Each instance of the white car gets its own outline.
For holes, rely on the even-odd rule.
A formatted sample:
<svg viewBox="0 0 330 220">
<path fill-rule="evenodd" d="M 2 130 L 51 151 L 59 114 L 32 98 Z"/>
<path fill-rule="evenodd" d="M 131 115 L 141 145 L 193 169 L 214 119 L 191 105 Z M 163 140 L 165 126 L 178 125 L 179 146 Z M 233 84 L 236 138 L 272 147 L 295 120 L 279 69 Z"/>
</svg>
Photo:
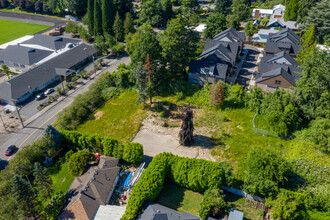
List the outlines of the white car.
<svg viewBox="0 0 330 220">
<path fill-rule="evenodd" d="M 52 88 L 50 88 L 46 90 L 44 94 L 47 95 L 52 94 L 50 93 L 54 92 L 54 89 Z"/>
</svg>

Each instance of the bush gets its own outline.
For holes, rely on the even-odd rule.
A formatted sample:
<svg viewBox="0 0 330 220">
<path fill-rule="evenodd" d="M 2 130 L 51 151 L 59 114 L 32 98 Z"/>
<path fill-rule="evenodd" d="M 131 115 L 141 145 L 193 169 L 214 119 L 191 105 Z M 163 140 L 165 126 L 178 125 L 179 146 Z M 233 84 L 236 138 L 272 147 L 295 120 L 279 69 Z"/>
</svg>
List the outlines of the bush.
<svg viewBox="0 0 330 220">
<path fill-rule="evenodd" d="M 141 144 L 137 143 L 127 143 L 129 144 L 125 145 L 123 155 L 123 160 L 127 161 L 127 162 L 132 164 L 136 164 L 136 165 L 141 163 L 143 158 L 144 153 L 143 152 L 143 147 Z"/>
<path fill-rule="evenodd" d="M 69 160 L 68 167 L 68 172 L 73 176 L 80 176 L 83 172 L 84 171 L 87 164 L 88 163 L 94 160 L 95 160 L 95 155 L 92 153 L 86 150 L 82 150 L 84 151 L 75 152 L 77 153 L 72 154 Z"/>
<path fill-rule="evenodd" d="M 225 200 L 224 199 L 223 191 L 218 189 L 208 189 L 204 194 L 202 203 L 200 205 L 199 214 L 202 220 L 206 220 L 211 212 L 213 216 L 220 215 L 224 213 L 224 212 L 227 208 L 227 204 Z"/>
<path fill-rule="evenodd" d="M 310 127 L 311 128 L 306 131 L 306 135 L 316 146 L 316 148 L 325 153 L 330 154 L 330 119 L 324 118 L 319 118 L 315 120 L 314 120 L 310 123 Z"/>
<path fill-rule="evenodd" d="M 60 212 L 62 207 L 64 204 L 66 200 L 65 198 L 65 194 L 56 194 L 50 199 L 45 208 L 45 214 L 48 220 L 49 219 L 54 219 L 58 216 Z"/>
<path fill-rule="evenodd" d="M 72 79 L 72 82 L 76 82 L 79 78 L 78 76 L 74 76 Z"/>
<path fill-rule="evenodd" d="M 70 158 L 74 153 L 74 152 L 75 151 L 72 150 L 68 151 L 65 155 L 65 161 L 68 162 L 69 162 Z"/>
<path fill-rule="evenodd" d="M 205 191 L 209 189 L 218 188 L 224 183 L 224 172 L 221 164 L 200 159 L 193 159 L 176 156 L 170 153 L 162 153 L 155 156 L 147 168 L 142 174 L 140 179 L 133 189 L 124 215 L 121 219 L 124 220 L 137 218 L 136 217 L 140 209 L 146 201 L 152 201 L 157 198 L 164 184 L 165 176 L 169 178 L 172 182 L 190 190 L 197 191 Z"/>
</svg>

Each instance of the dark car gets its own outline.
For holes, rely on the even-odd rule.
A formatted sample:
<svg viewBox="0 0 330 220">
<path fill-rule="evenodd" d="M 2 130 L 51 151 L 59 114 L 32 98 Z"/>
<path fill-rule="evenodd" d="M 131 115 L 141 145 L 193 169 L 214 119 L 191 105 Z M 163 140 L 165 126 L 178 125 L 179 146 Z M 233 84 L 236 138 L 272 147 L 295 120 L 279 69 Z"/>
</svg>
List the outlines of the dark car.
<svg viewBox="0 0 330 220">
<path fill-rule="evenodd" d="M 46 95 L 42 92 L 43 93 L 39 93 L 36 97 L 36 100 L 40 100 L 44 98 L 45 96 Z"/>
<path fill-rule="evenodd" d="M 12 145 L 8 147 L 4 154 L 4 155 L 9 156 L 15 151 L 16 147 L 15 145 Z"/>
</svg>

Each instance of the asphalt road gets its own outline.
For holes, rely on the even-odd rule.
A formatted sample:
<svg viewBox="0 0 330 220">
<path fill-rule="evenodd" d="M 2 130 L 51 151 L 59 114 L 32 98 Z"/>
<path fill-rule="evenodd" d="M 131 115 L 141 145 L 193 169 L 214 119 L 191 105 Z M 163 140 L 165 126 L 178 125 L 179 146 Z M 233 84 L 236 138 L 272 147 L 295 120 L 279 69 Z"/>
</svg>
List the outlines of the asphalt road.
<svg viewBox="0 0 330 220">
<path fill-rule="evenodd" d="M 65 108 L 69 106 L 73 100 L 77 95 L 82 93 L 87 90 L 89 86 L 93 83 L 95 79 L 89 81 L 83 86 L 75 90 L 75 92 L 68 96 L 62 101 L 58 103 L 48 110 L 35 120 L 33 121 L 23 129 L 19 131 L 12 133 L 8 134 L 0 135 L 0 143 L 4 143 L 0 147 L 0 159 L 3 159 L 0 163 L 0 170 L 4 168 L 7 163 L 6 161 L 10 160 L 12 158 L 4 156 L 4 153 L 8 146 L 12 145 L 16 145 L 20 149 L 27 145 L 29 145 L 36 141 L 42 134 L 43 130 L 49 125 L 55 122 L 58 114 Z M 130 63 L 130 58 L 126 56 L 121 58 L 117 61 L 113 63 L 110 67 L 105 68 L 103 71 L 113 72 L 117 67 L 119 65 L 123 63 L 128 64 Z M 96 78 L 100 75 L 99 74 Z"/>
<path fill-rule="evenodd" d="M 63 18 L 64 19 L 59 19 L 51 17 L 37 15 L 21 13 L 8 12 L 0 11 L 0 15 L 1 19 L 3 19 L 19 21 L 31 23 L 42 24 L 51 26 L 53 26 L 49 28 L 38 33 L 43 33 L 48 31 L 52 29 L 57 26 L 65 25 L 68 22 Z"/>
<path fill-rule="evenodd" d="M 241 70 L 238 77 L 237 78 L 236 83 L 242 85 L 247 88 L 248 87 L 253 73 L 256 66 L 257 60 L 260 53 L 260 51 L 252 46 L 246 45 L 245 49 L 249 50 L 248 51 L 248 53 Z"/>
</svg>

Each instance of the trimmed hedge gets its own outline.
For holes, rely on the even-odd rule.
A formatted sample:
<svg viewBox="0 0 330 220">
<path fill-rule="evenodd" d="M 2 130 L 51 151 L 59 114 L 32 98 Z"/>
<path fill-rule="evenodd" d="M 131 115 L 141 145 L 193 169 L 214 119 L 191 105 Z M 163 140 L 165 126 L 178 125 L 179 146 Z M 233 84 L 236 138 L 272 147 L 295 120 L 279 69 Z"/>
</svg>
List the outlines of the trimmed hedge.
<svg viewBox="0 0 330 220">
<path fill-rule="evenodd" d="M 64 143 L 74 150 L 88 150 L 92 152 L 98 152 L 105 155 L 114 157 L 118 159 L 122 159 L 132 164 L 138 164 L 142 162 L 143 154 L 144 156 L 143 149 L 143 145 L 136 143 L 130 143 L 126 145 L 122 145 L 120 142 L 113 138 L 105 136 L 100 135 L 96 135 L 84 133 L 80 133 L 76 131 L 60 130 L 60 132 L 62 135 Z"/>
<path fill-rule="evenodd" d="M 194 191 L 198 191 L 202 192 L 208 189 L 219 188 L 224 182 L 224 171 L 221 164 L 201 159 L 191 159 L 189 158 L 176 156 L 170 153 L 162 153 L 155 156 L 147 168 L 142 174 L 140 179 L 133 189 L 124 215 L 120 220 L 135 219 L 137 216 L 139 211 L 145 202 L 155 200 L 158 196 L 163 186 L 166 175 L 173 183 Z"/>
<path fill-rule="evenodd" d="M 82 150 L 84 151 L 79 151 L 71 155 L 68 164 L 68 169 L 69 173 L 73 176 L 80 176 L 85 169 L 86 166 L 88 162 L 90 162 L 96 159 L 94 154 L 90 152 L 87 150 Z"/>
</svg>

